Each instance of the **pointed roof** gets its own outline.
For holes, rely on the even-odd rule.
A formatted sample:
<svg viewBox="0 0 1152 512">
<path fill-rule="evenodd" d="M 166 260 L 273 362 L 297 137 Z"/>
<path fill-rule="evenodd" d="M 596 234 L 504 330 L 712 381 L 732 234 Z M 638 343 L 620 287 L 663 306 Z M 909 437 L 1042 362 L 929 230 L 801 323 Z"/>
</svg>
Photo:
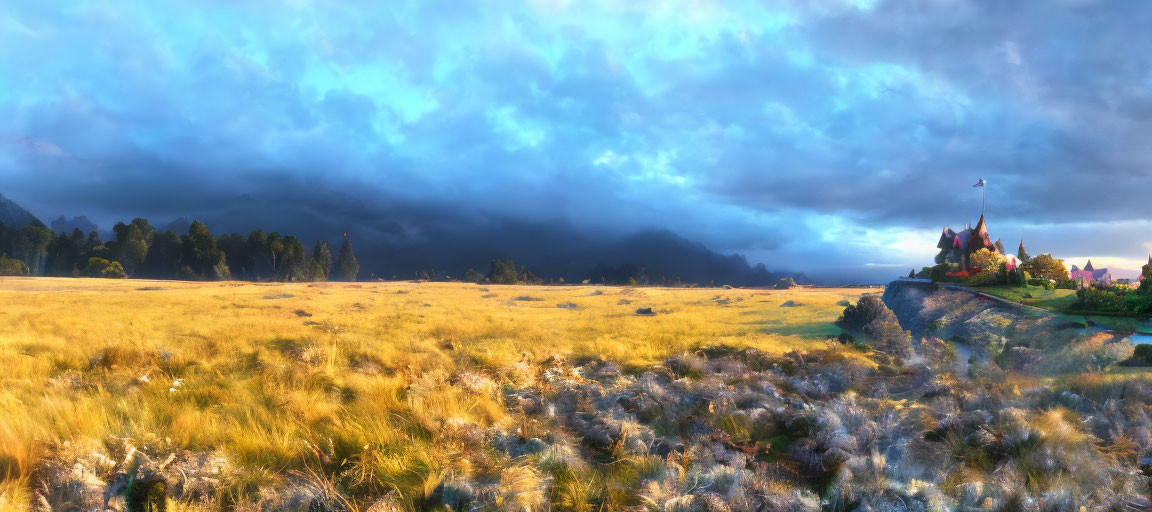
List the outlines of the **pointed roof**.
<svg viewBox="0 0 1152 512">
<path fill-rule="evenodd" d="M 953 230 L 948 227 L 944 227 L 939 241 L 937 246 L 939 249 L 943 249 L 954 246 L 953 240 L 956 238 L 956 234 Z"/>
<path fill-rule="evenodd" d="M 980 217 L 978 222 L 974 231 L 987 233 L 987 229 L 983 213 Z"/>
<path fill-rule="evenodd" d="M 1088 271 L 1093 271 L 1094 269 L 1090 259 L 1089 259 L 1086 265 L 1083 269 L 1083 270 Z"/>
<path fill-rule="evenodd" d="M 1021 251 L 1024 251 L 1025 249 L 1023 242 L 1023 238 L 1021 237 L 1018 249 Z M 1150 254 L 1149 259 L 1150 257 L 1150 261 L 1152 261 L 1152 254 Z"/>
<path fill-rule="evenodd" d="M 991 240 L 988 231 L 983 214 L 970 235 L 967 245 L 967 253 L 971 254 L 981 249 L 995 250 L 995 246 Z"/>
</svg>

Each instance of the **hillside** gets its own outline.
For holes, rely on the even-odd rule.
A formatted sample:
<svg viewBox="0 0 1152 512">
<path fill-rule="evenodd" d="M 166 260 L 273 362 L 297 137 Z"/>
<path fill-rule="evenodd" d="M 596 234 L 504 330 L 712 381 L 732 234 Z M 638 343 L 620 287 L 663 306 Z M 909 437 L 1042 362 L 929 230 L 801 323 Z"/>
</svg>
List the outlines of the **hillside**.
<svg viewBox="0 0 1152 512">
<path fill-rule="evenodd" d="M 6 227 L 18 229 L 34 223 L 38 223 L 42 225 L 42 222 L 29 212 L 14 202 L 0 194 L 0 223 L 4 224 Z"/>
</svg>

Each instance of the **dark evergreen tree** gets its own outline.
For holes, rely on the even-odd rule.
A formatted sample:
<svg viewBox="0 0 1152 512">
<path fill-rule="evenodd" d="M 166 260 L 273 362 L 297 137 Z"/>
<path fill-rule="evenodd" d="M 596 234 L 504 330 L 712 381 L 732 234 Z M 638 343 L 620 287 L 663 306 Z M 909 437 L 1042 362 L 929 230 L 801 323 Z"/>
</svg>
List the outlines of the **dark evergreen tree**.
<svg viewBox="0 0 1152 512">
<path fill-rule="evenodd" d="M 297 237 L 290 235 L 283 238 L 282 243 L 282 253 L 280 257 L 280 269 L 276 278 L 281 281 L 305 281 L 310 280 L 310 269 L 308 265 L 305 248 Z"/>
<path fill-rule="evenodd" d="M 247 238 L 240 234 L 233 233 L 222 235 L 216 238 L 218 247 L 225 255 L 225 261 L 234 279 L 241 279 L 252 280 L 256 279 L 251 274 L 252 263 L 248 250 Z"/>
<path fill-rule="evenodd" d="M 114 246 L 111 251 L 115 256 L 116 261 L 120 262 L 125 272 L 129 275 L 134 275 L 139 267 L 143 264 L 150 243 L 156 231 L 145 218 L 136 218 L 130 224 L 118 223 L 113 227 L 115 237 Z"/>
<path fill-rule="evenodd" d="M 496 258 L 491 261 L 489 273 L 486 277 L 487 281 L 494 284 L 516 284 L 521 280 L 514 261 L 510 259 L 506 260 Z"/>
<path fill-rule="evenodd" d="M 170 231 L 165 231 L 154 234 L 147 254 L 138 272 L 141 277 L 160 279 L 170 279 L 178 276 L 180 269 L 181 248 L 182 242 L 180 236 Z"/>
<path fill-rule="evenodd" d="M 47 258 L 45 274 L 52 276 L 75 276 L 81 265 L 81 258 L 85 250 L 85 236 L 79 229 L 74 229 L 71 235 L 60 233 L 47 247 Z"/>
<path fill-rule="evenodd" d="M 183 239 L 180 264 L 180 272 L 187 278 L 213 280 L 230 278 L 230 273 L 227 266 L 224 253 L 219 250 L 215 239 L 205 225 L 201 221 L 196 221 L 190 226 L 188 236 Z"/>
<path fill-rule="evenodd" d="M 312 279 L 319 281 L 326 281 L 332 270 L 333 258 L 327 243 L 322 241 L 317 241 L 314 247 L 311 260 L 312 268 Z"/>
<path fill-rule="evenodd" d="M 85 243 L 85 251 L 92 251 L 97 247 L 103 245 L 103 243 L 97 231 L 92 231 L 88 233 L 87 239 Z"/>
<path fill-rule="evenodd" d="M 271 279 L 275 274 L 275 255 L 272 251 L 269 241 L 269 235 L 262 230 L 256 230 L 251 233 L 247 240 L 247 257 L 249 261 L 249 267 L 246 273 L 248 279 L 258 280 Z"/>
<path fill-rule="evenodd" d="M 351 243 L 346 237 L 341 246 L 336 264 L 336 275 L 340 280 L 349 282 L 356 281 L 359 270 L 359 265 L 354 254 Z"/>
<path fill-rule="evenodd" d="M 24 227 L 17 232 L 15 239 L 16 244 L 13 251 L 14 255 L 28 266 L 30 275 L 43 275 L 47 257 L 47 248 L 50 242 L 55 238 L 55 234 L 49 229 L 38 223 L 34 223 Z"/>
</svg>

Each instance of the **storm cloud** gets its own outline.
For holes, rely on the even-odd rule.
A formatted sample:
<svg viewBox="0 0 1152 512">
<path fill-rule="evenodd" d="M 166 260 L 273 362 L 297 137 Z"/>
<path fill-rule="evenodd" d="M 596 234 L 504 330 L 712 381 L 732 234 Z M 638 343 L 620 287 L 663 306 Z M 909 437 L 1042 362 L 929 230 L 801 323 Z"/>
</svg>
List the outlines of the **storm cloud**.
<svg viewBox="0 0 1152 512">
<path fill-rule="evenodd" d="M 766 265 L 839 280 L 879 279 L 930 263 L 940 227 L 975 221 L 980 211 L 976 179 L 986 178 L 991 232 L 1013 247 L 1022 236 L 1031 251 L 1072 258 L 1097 258 L 1131 269 L 1148 249 L 1152 147 L 1143 141 L 1152 123 L 1152 4 L 1072 1 L 617 2 L 613 1 L 435 2 L 222 1 L 144 2 L 5 2 L 0 21 L 0 192 L 45 219 L 84 214 L 103 226 L 142 215 L 158 223 L 184 216 L 213 220 L 224 230 L 308 228 L 308 236 L 349 231 L 396 246 L 416 247 L 428 237 L 474 240 L 488 229 L 512 241 L 516 232 L 542 243 L 541 226 L 556 226 L 561 239 L 627 238 L 630 234 L 660 228 Z"/>
</svg>

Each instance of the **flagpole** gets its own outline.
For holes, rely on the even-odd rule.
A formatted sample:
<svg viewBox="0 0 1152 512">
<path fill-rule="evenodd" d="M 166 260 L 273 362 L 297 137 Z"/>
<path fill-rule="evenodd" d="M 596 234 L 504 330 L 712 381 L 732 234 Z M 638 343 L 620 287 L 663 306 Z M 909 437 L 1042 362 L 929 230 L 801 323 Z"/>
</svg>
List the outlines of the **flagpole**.
<svg viewBox="0 0 1152 512">
<path fill-rule="evenodd" d="M 986 185 L 980 187 L 982 192 L 982 205 L 981 216 L 983 217 L 985 212 L 986 186 Z"/>
</svg>

